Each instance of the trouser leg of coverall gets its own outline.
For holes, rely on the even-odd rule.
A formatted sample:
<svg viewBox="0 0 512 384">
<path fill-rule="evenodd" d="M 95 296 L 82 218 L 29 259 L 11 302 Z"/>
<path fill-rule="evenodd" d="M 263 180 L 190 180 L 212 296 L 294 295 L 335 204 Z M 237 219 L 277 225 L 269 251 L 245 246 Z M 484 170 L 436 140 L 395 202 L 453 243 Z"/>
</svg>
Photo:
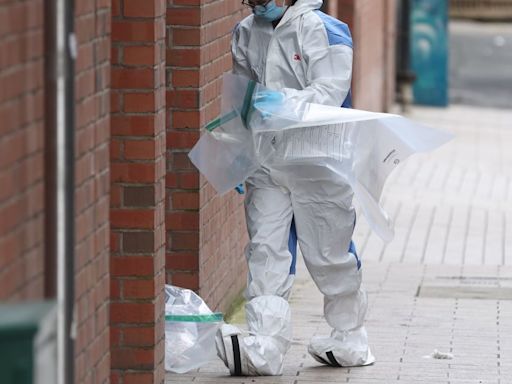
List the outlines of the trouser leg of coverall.
<svg viewBox="0 0 512 384">
<path fill-rule="evenodd" d="M 217 338 L 217 348 L 220 356 L 234 375 L 282 375 L 284 355 L 289 348 L 292 336 L 290 312 L 288 300 L 294 276 L 289 274 L 292 257 L 288 247 L 291 220 L 293 215 L 289 191 L 275 184 L 266 170 L 262 169 L 247 181 L 246 216 L 250 241 L 246 249 L 246 254 L 249 272 L 246 294 L 246 317 L 250 335 L 245 336 L 233 326 L 223 326 Z M 230 362 L 238 359 L 238 364 Z M 233 342 L 237 345 L 233 349 Z"/>
<path fill-rule="evenodd" d="M 318 361 L 336 366 L 355 366 L 373 363 L 374 359 L 369 349 L 366 332 L 363 323 L 367 308 L 367 295 L 361 288 L 361 277 L 360 262 L 355 253 L 348 252 L 355 222 L 355 212 L 352 206 L 352 189 L 327 169 L 309 172 L 316 175 L 314 180 L 289 176 L 291 193 L 298 239 L 306 265 L 314 281 L 324 296 L 324 314 L 327 322 L 333 329 L 330 337 L 316 337 L 311 340 L 308 350 Z"/>
</svg>

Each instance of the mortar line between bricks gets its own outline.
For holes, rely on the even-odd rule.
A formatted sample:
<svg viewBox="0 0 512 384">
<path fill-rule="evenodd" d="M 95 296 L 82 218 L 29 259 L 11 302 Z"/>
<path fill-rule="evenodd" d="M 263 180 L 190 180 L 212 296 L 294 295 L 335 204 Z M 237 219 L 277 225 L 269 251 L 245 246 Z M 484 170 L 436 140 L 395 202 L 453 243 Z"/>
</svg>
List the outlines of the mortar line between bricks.
<svg viewBox="0 0 512 384">
<path fill-rule="evenodd" d="M 14 163 L 8 164 L 0 167 L 0 173 L 10 171 L 14 167 L 19 164 L 25 161 L 30 160 L 30 158 L 35 156 L 40 153 L 44 153 L 44 147 L 42 146 L 31 152 L 23 153 L 20 157 L 16 159 Z M 39 119 L 32 122 L 24 124 L 19 127 L 13 131 L 9 132 L 0 138 L 2 142 L 7 141 L 13 138 L 10 136 L 21 136 L 38 124 L 42 123 L 44 119 Z"/>
<path fill-rule="evenodd" d="M 495 191 L 497 180 L 497 176 L 495 172 L 493 172 L 492 179 L 491 187 L 489 188 L 488 189 L 486 196 L 485 196 L 487 200 L 491 200 L 493 195 Z"/>
<path fill-rule="evenodd" d="M 32 192 L 32 190 L 38 186 L 44 179 L 40 178 L 26 186 L 23 191 L 19 191 L 18 193 L 0 202 L 0 209 L 4 209 L 4 208 L 16 203 L 18 201 L 23 199 Z M 24 221 L 22 221 L 14 227 L 12 227 L 6 232 L 2 236 L 6 235 L 18 227 L 24 225 Z M 41 212 L 37 212 L 32 215 L 25 218 L 28 220 L 33 217 L 41 214 Z M 21 160 L 20 159 L 20 163 L 26 161 L 26 158 Z M 0 169 L 0 174 L 3 173 Z M 39 154 L 39 151 L 36 153 L 34 154 Z"/>
<path fill-rule="evenodd" d="M 402 205 L 402 202 L 400 201 L 395 209 L 393 217 L 395 221 L 396 219 L 400 213 Z M 381 252 L 379 256 L 379 262 L 382 262 L 384 257 L 384 255 L 389 243 L 386 243 L 382 248 Z"/>
<path fill-rule="evenodd" d="M 496 304 L 496 317 L 497 345 L 497 357 L 498 361 L 497 364 L 498 384 L 501 384 L 501 355 L 500 334 L 500 329 L 501 323 L 500 319 L 501 309 L 501 302 L 499 299 Z M 498 271 L 498 275 L 499 277 L 499 273 Z"/>
<path fill-rule="evenodd" d="M 485 208 L 484 223 L 483 234 L 482 251 L 481 264 L 485 266 L 486 252 L 486 248 L 488 240 L 489 224 L 489 212 L 488 207 L 486 210 Z"/>
<path fill-rule="evenodd" d="M 472 206 L 474 205 L 474 201 L 478 198 L 476 198 L 478 189 L 481 182 L 482 176 L 481 172 L 477 171 L 477 177 L 473 190 L 471 194 L 471 199 L 470 201 Z"/>
<path fill-rule="evenodd" d="M 454 298 L 454 307 L 452 311 L 452 321 L 450 335 L 450 353 L 454 354 L 454 334 L 455 332 L 458 307 L 458 298 Z M 450 384 L 451 380 L 450 376 L 451 364 L 448 364 L 448 368 L 447 373 L 448 384 Z"/>
<path fill-rule="evenodd" d="M 470 225 L 472 214 L 473 206 L 471 205 L 470 204 L 466 220 L 465 221 L 465 230 L 463 239 L 462 260 L 462 264 L 463 266 L 466 262 L 466 255 L 468 238 Z"/>
<path fill-rule="evenodd" d="M 456 191 L 459 195 L 461 192 L 461 190 L 464 183 L 464 181 L 468 172 L 467 168 L 463 168 L 462 170 L 462 174 L 460 177 L 460 179 L 456 188 Z"/>
<path fill-rule="evenodd" d="M 413 305 L 411 311 L 407 320 L 407 324 L 408 324 L 406 333 L 403 345 L 402 354 L 400 358 L 398 369 L 397 381 L 400 381 L 400 375 L 402 370 L 402 366 L 404 362 L 404 356 L 406 352 L 407 348 L 407 345 L 408 341 L 413 318 L 416 310 L 417 299 L 419 298 L 415 297 L 414 297 L 413 301 Z"/>
<path fill-rule="evenodd" d="M 400 359 L 399 372 L 397 377 L 397 381 L 400 381 L 400 375 L 402 368 L 403 363 L 404 365 L 403 358 L 407 350 L 407 346 L 409 339 L 410 332 L 412 325 L 413 320 L 416 312 L 418 300 L 418 296 L 413 296 L 413 304 L 408 320 L 408 325 L 407 330 L 404 341 L 402 356 Z M 420 281 L 423 281 L 425 277 L 426 271 L 426 265 L 422 265 L 422 273 Z"/>
<path fill-rule="evenodd" d="M 453 214 L 454 209 L 452 205 L 449 208 L 449 215 L 446 233 L 444 240 L 442 257 L 441 264 L 445 264 L 446 260 L 447 247 L 448 245 L 449 238 L 451 231 L 451 226 L 453 219 Z"/>
<path fill-rule="evenodd" d="M 424 185 L 424 189 L 428 189 L 431 187 L 432 181 L 434 178 L 434 176 L 437 172 L 439 167 L 437 163 L 434 163 L 430 172 Z"/>
<path fill-rule="evenodd" d="M 432 209 L 430 219 L 428 224 L 426 236 L 424 242 L 422 249 L 422 254 L 421 258 L 420 263 L 423 264 L 425 263 L 426 253 L 429 242 L 433 224 L 435 216 L 437 211 L 437 207 L 435 205 Z"/>
<path fill-rule="evenodd" d="M 386 283 L 389 276 L 391 265 L 392 264 L 388 264 L 385 269 L 383 279 L 379 282 L 378 287 L 377 293 L 372 295 L 372 298 L 373 302 L 377 302 L 379 298 L 382 295 L 383 289 L 384 284 Z M 373 306 L 369 305 L 367 310 L 366 317 L 367 318 L 369 317 L 373 310 Z"/>
<path fill-rule="evenodd" d="M 420 205 L 416 204 L 414 210 L 414 211 L 409 224 L 405 238 L 402 250 L 400 259 L 400 263 L 403 263 L 404 261 L 407 248 L 410 238 L 412 230 L 414 226 L 417 216 L 418 216 L 419 206 Z"/>
<path fill-rule="evenodd" d="M 506 213 L 502 211 L 502 231 L 501 242 L 502 247 L 501 264 L 505 266 L 506 258 L 506 232 L 507 228 L 506 221 Z"/>
<path fill-rule="evenodd" d="M 448 180 L 450 180 L 454 169 L 454 162 L 452 158 L 451 161 L 448 163 L 451 164 L 451 165 L 443 180 L 441 184 L 443 193 L 442 196 L 442 200 L 443 202 L 446 195 L 447 190 Z"/>
<path fill-rule="evenodd" d="M 510 189 L 510 185 L 512 180 L 507 174 L 506 178 L 505 191 L 505 198 L 509 195 Z"/>
<path fill-rule="evenodd" d="M 422 164 L 419 161 L 416 165 L 415 171 L 414 171 L 412 176 L 409 182 L 409 185 L 415 185 L 417 179 L 421 169 Z"/>
</svg>

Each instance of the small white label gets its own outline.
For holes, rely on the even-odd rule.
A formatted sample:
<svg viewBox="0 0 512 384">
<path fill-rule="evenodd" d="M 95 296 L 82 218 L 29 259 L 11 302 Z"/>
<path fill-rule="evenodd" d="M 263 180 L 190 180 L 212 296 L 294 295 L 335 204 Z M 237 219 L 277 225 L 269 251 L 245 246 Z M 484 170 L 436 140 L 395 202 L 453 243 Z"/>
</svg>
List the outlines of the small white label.
<svg viewBox="0 0 512 384">
<path fill-rule="evenodd" d="M 76 59 L 77 55 L 77 43 L 76 36 L 74 33 L 70 33 L 68 41 L 70 54 L 73 59 Z"/>
</svg>

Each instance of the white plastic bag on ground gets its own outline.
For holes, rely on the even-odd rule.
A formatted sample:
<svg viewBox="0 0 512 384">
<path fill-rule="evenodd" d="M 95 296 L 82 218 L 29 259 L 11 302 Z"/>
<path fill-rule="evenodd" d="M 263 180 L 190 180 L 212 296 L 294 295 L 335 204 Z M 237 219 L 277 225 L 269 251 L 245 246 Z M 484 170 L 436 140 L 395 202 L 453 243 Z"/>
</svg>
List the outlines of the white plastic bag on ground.
<svg viewBox="0 0 512 384">
<path fill-rule="evenodd" d="M 192 291 L 174 286 L 166 285 L 165 290 L 166 295 L 165 312 L 165 369 L 172 372 L 183 373 L 198 368 L 216 357 L 215 336 L 217 330 L 223 322 L 223 313 L 213 313 L 199 296 Z"/>
<path fill-rule="evenodd" d="M 269 91 L 263 86 L 242 76 L 225 73 L 223 82 L 221 117 L 207 125 L 207 131 L 189 154 L 190 159 L 220 194 L 225 193 L 246 180 L 252 173 L 263 165 L 292 174 L 291 169 L 307 165 L 324 166 L 340 176 L 351 186 L 372 229 L 385 241 L 390 241 L 394 234 L 391 222 L 379 203 L 385 181 L 394 168 L 412 154 L 432 150 L 452 139 L 451 134 L 419 124 L 401 116 L 307 103 L 298 103 L 283 96 L 282 103 L 255 103 L 255 95 Z"/>
</svg>

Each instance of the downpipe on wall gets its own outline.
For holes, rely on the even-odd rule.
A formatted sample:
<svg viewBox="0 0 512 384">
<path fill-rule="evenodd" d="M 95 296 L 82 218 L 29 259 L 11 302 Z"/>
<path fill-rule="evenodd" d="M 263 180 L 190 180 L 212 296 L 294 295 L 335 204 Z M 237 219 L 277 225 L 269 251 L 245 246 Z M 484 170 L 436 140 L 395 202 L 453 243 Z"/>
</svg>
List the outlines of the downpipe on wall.
<svg viewBox="0 0 512 384">
<path fill-rule="evenodd" d="M 49 0 L 44 2 L 45 31 L 45 274 L 44 290 L 46 298 L 57 298 L 57 384 L 72 384 L 74 380 L 74 342 L 76 331 L 74 319 L 74 297 L 75 217 L 74 201 L 75 181 L 74 171 L 75 161 L 75 111 L 74 88 L 74 68 L 77 48 L 74 32 L 74 0 Z"/>
</svg>

